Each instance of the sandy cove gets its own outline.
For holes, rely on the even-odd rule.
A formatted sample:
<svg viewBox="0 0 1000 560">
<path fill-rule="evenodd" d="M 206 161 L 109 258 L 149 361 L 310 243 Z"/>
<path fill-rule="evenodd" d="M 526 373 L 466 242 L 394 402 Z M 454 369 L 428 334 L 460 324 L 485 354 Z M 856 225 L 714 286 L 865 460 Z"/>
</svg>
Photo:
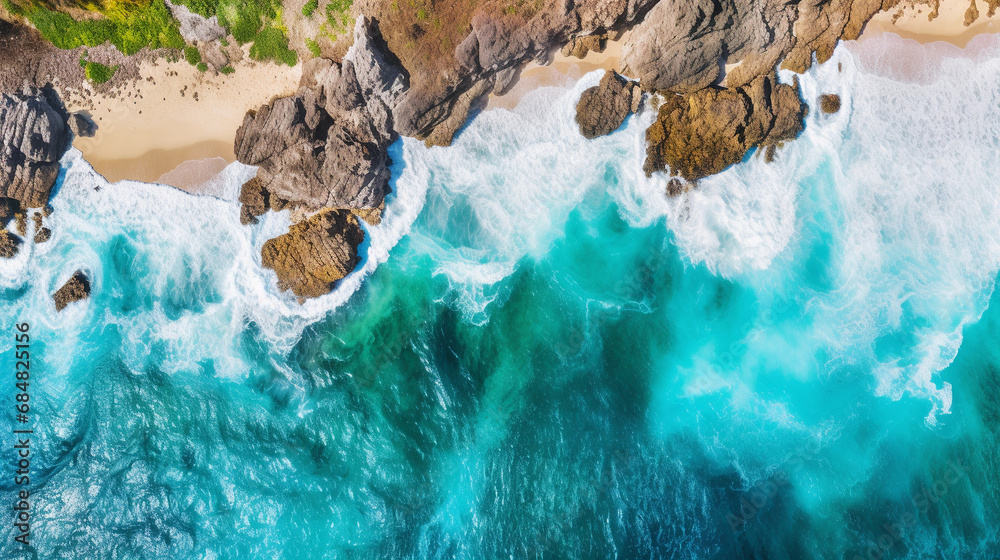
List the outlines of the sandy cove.
<svg viewBox="0 0 1000 560">
<path fill-rule="evenodd" d="M 96 137 L 78 139 L 73 143 L 95 169 L 110 181 L 129 179 L 155 183 L 164 177 L 174 186 L 182 188 L 193 186 L 184 175 L 203 176 L 196 166 L 186 165 L 188 173 L 171 173 L 185 162 L 206 161 L 209 166 L 217 169 L 219 157 L 227 162 L 235 161 L 233 148 L 236 132 L 248 110 L 257 109 L 274 97 L 295 93 L 301 73 L 301 66 L 294 67 L 249 61 L 234 65 L 235 72 L 228 75 L 216 75 L 199 71 L 185 61 L 169 63 L 162 59 L 141 64 L 140 71 L 141 79 L 110 94 L 80 95 L 87 92 L 75 92 L 67 97 L 67 109 L 87 111 L 98 125 Z"/>
<path fill-rule="evenodd" d="M 248 110 L 255 109 L 275 97 L 295 93 L 302 68 L 249 62 L 236 65 L 236 72 L 230 75 L 213 75 L 201 72 L 185 62 L 168 63 L 161 60 L 142 64 L 140 71 L 142 79 L 110 95 L 72 95 L 67 103 L 71 110 L 88 110 L 101 128 L 93 139 L 78 139 L 74 144 L 97 171 L 112 181 L 128 179 L 169 184 L 199 194 L 203 185 L 227 163 L 234 161 L 233 144 L 236 132 Z M 889 32 L 924 43 L 943 41 L 963 48 L 977 34 L 1000 31 L 1000 12 L 987 19 L 987 6 L 983 0 L 977 0 L 979 18 L 969 27 L 964 26 L 968 0 L 941 0 L 938 17 L 928 21 L 931 6 L 906 7 L 896 18 L 897 10 L 877 14 L 867 25 L 861 41 Z M 503 96 L 490 95 L 486 109 L 513 108 L 527 92 L 542 87 L 569 87 L 585 74 L 597 69 L 619 70 L 622 38 L 618 41 L 609 41 L 603 52 L 590 51 L 583 60 L 556 52 L 549 65 L 530 63 L 521 71 L 518 81 Z"/>
</svg>

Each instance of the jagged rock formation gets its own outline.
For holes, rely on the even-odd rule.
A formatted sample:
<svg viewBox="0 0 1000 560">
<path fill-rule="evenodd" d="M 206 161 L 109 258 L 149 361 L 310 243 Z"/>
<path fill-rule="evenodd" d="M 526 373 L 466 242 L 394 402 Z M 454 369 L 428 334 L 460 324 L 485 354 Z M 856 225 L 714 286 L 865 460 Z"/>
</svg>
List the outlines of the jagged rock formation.
<svg viewBox="0 0 1000 560">
<path fill-rule="evenodd" d="M 759 76 L 769 73 L 778 65 L 801 73 L 811 66 L 813 53 L 821 64 L 829 59 L 838 40 L 857 38 L 868 20 L 876 13 L 894 7 L 899 0 L 819 0 L 795 2 L 786 0 L 693 0 L 689 2 L 658 2 L 651 8 L 641 24 L 636 26 L 622 48 L 622 62 L 647 89 L 693 92 L 712 85 L 719 80 L 723 64 L 740 62 L 726 77 L 729 87 L 745 86 Z"/>
<path fill-rule="evenodd" d="M 611 133 L 620 127 L 628 115 L 636 111 L 641 103 L 642 92 L 637 83 L 630 81 L 614 71 L 609 71 L 603 76 L 599 85 L 589 88 L 582 93 L 576 108 L 577 112 L 576 120 L 584 137 L 593 138 Z"/>
<path fill-rule="evenodd" d="M 278 277 L 278 285 L 281 290 L 290 290 L 300 299 L 315 297 L 328 293 L 338 281 L 351 272 L 360 260 L 357 249 L 364 240 L 364 232 L 354 215 L 348 210 L 327 210 L 314 215 L 306 221 L 293 225 L 288 233 L 267 241 L 262 248 L 262 265 L 275 271 Z"/>
<path fill-rule="evenodd" d="M 59 176 L 59 160 L 68 148 L 75 134 L 92 136 L 96 127 L 85 115 L 67 113 L 55 89 L 50 86 L 40 88 L 26 88 L 20 93 L 3 94 L 0 98 L 0 219 L 5 227 L 13 217 L 15 232 L 22 237 L 27 234 L 27 209 L 41 207 L 43 211 L 34 213 L 35 232 L 34 241 L 41 244 L 51 238 L 51 230 L 42 226 L 42 218 L 52 213 L 48 203 L 51 190 Z M 5 230 L 0 235 L 0 258 L 10 258 L 15 255 L 22 240 Z"/>
<path fill-rule="evenodd" d="M 259 166 L 257 177 L 265 191 L 313 212 L 323 208 L 375 208 L 381 204 L 388 189 L 390 159 L 386 149 L 397 137 L 393 128 L 391 111 L 399 92 L 406 87 L 406 75 L 383 49 L 379 39 L 377 27 L 370 20 L 359 20 L 353 52 L 341 65 L 326 59 L 314 59 L 305 66 L 299 92 L 293 97 L 280 98 L 257 111 L 249 113 L 237 133 L 235 150 L 238 161 Z"/>
<path fill-rule="evenodd" d="M 841 100 L 838 94 L 825 94 L 820 96 L 820 103 L 821 111 L 826 114 L 832 114 L 838 112 L 841 107 Z"/>
<path fill-rule="evenodd" d="M 7 94 L 0 97 L 0 195 L 18 201 L 23 208 L 44 206 L 48 200 L 50 191 L 58 176 L 59 170 L 58 160 L 69 146 L 70 136 L 66 121 L 68 116 L 57 95 L 50 87 L 41 90 L 30 89 L 20 94 Z"/>
<path fill-rule="evenodd" d="M 706 89 L 688 94 L 669 94 L 660 107 L 657 120 L 647 131 L 647 158 L 643 168 L 647 175 L 669 168 L 673 174 L 692 181 L 717 173 L 742 160 L 748 150 L 755 147 L 768 147 L 796 137 L 802 130 L 806 108 L 798 96 L 798 85 L 778 84 L 774 74 L 756 79 L 745 87 L 725 89 Z"/>
<path fill-rule="evenodd" d="M 89 280 L 83 272 L 78 270 L 74 274 L 66 283 L 53 294 L 53 298 L 57 312 L 62 310 L 71 303 L 88 298 L 91 292 L 91 288 Z"/>
</svg>

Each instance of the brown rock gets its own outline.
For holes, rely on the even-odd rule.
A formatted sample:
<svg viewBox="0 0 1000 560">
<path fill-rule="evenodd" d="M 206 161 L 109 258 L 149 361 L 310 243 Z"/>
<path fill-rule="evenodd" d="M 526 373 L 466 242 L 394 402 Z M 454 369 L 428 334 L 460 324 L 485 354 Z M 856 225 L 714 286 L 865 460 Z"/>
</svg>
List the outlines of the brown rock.
<svg viewBox="0 0 1000 560">
<path fill-rule="evenodd" d="M 599 85 L 589 88 L 582 93 L 576 108 L 576 120 L 584 137 L 593 138 L 611 133 L 620 127 L 628 115 L 632 113 L 633 99 L 633 92 L 638 86 L 614 71 L 609 71 L 604 74 Z"/>
<path fill-rule="evenodd" d="M 382 218 L 382 214 L 385 207 L 384 201 L 380 206 L 373 208 L 351 209 L 352 213 L 371 225 L 380 225 Z"/>
<path fill-rule="evenodd" d="M 585 58 L 590 51 L 599 52 L 603 52 L 606 47 L 608 37 L 603 33 L 598 35 L 588 35 L 571 40 L 559 51 L 565 56 L 572 56 L 581 59 Z"/>
<path fill-rule="evenodd" d="M 968 27 L 978 19 L 979 15 L 978 8 L 976 4 L 976 0 L 970 0 L 970 5 L 965 13 L 964 18 L 964 26 Z"/>
<path fill-rule="evenodd" d="M 23 211 L 19 211 L 14 214 L 14 217 L 16 232 L 18 235 L 22 236 L 26 235 L 27 231 L 27 214 Z"/>
<path fill-rule="evenodd" d="M 754 147 L 773 145 L 796 137 L 802 131 L 805 108 L 798 95 L 798 87 L 777 83 L 775 75 L 756 79 L 747 87 L 724 89 L 707 89 L 691 94 L 669 96 L 660 107 L 657 120 L 647 131 L 647 156 L 644 168 L 647 175 L 669 168 L 673 174 L 692 181 L 717 173 L 742 160 L 748 150 Z"/>
<path fill-rule="evenodd" d="M 357 249 L 364 240 L 364 232 L 353 213 L 346 210 L 326 210 L 314 215 L 304 222 L 293 225 L 288 233 L 267 241 L 262 248 L 262 263 L 264 267 L 274 270 L 278 277 L 278 285 L 281 290 L 291 290 L 301 301 L 307 298 L 316 297 L 329 293 L 337 282 L 351 272 L 360 260 Z"/>
<path fill-rule="evenodd" d="M 56 310 L 60 311 L 71 303 L 88 298 L 91 292 L 91 288 L 89 280 L 83 272 L 78 270 L 63 286 L 52 295 L 55 302 Z"/>
<path fill-rule="evenodd" d="M 45 227 L 41 227 L 36 230 L 34 237 L 34 243 L 38 244 L 46 242 L 51 238 L 51 230 Z"/>
<path fill-rule="evenodd" d="M 243 225 L 253 224 L 257 222 L 257 217 L 266 213 L 270 206 L 268 199 L 269 195 L 259 178 L 255 177 L 242 184 L 239 200 L 241 203 L 241 209 L 240 220 Z"/>
<path fill-rule="evenodd" d="M 21 241 L 21 239 L 10 232 L 6 230 L 0 230 L 0 258 L 13 258 L 17 254 Z"/>
<path fill-rule="evenodd" d="M 839 95 L 833 94 L 825 94 L 820 97 L 820 104 L 822 112 L 826 114 L 830 114 L 837 113 L 841 107 L 841 101 Z"/>
</svg>

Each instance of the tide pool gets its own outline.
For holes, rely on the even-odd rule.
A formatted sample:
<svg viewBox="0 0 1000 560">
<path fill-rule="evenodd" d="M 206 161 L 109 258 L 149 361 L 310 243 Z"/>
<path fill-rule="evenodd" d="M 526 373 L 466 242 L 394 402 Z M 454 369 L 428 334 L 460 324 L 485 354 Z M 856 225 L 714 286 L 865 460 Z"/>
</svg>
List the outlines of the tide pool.
<svg viewBox="0 0 1000 560">
<path fill-rule="evenodd" d="M 992 171 L 1000 159 L 1000 48 L 986 44 L 975 57 L 948 58 L 916 82 L 879 64 L 879 43 L 841 45 L 830 62 L 799 77 L 810 111 L 804 135 L 780 149 L 773 164 L 755 156 L 676 198 L 665 198 L 666 177 L 643 177 L 644 135 L 653 111 L 634 116 L 615 134 L 588 142 L 573 121 L 576 99 L 601 76 L 591 73 L 571 90 L 549 88 L 530 93 L 515 110 L 484 111 L 445 149 L 405 140 L 394 146 L 393 190 L 382 225 L 371 228 L 363 265 L 331 294 L 299 306 L 258 263 L 261 245 L 288 227 L 288 212 L 271 214 L 251 229 L 239 225 L 236 195 L 253 170 L 235 163 L 222 174 L 224 198 L 193 197 L 163 186 L 103 182 L 75 152 L 66 156 L 52 220 L 53 240 L 0 265 L 0 317 L 33 325 L 33 548 L 39 558 L 203 559 L 464 558 L 994 558 L 1000 555 L 997 434 L 1000 430 L 1000 296 L 993 290 L 1000 267 L 1000 197 Z M 56 315 L 49 295 L 79 267 L 91 273 L 92 299 Z M 14 503 L 13 464 L 3 462 L 0 503 Z M 832 116 L 817 110 L 820 93 L 839 93 L 844 107 Z M 12 525 L 2 524 L 2 557 L 20 558 Z M 14 419 L 0 413 L 0 432 L 12 433 Z M 13 364 L 13 343 L 0 351 Z"/>
</svg>

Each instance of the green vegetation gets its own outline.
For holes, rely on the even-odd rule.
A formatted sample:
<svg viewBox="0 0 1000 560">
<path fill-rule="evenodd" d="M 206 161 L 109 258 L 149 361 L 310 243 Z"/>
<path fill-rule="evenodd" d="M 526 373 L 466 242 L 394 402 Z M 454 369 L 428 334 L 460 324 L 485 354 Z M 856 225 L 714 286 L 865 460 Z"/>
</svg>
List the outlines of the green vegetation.
<svg viewBox="0 0 1000 560">
<path fill-rule="evenodd" d="M 27 18 L 38 30 L 45 39 L 62 49 L 72 49 L 82 46 L 97 46 L 109 42 L 126 55 L 137 53 L 142 47 L 159 48 L 182 48 L 184 44 L 176 22 L 163 2 L 158 0 L 145 3 L 110 2 L 99 11 L 105 18 L 79 21 L 64 13 L 51 10 L 39 5 L 33 5 L 29 8 L 21 9 L 6 3 L 12 11 Z"/>
<path fill-rule="evenodd" d="M 267 26 L 259 32 L 254 43 L 251 47 L 249 53 L 250 57 L 258 61 L 269 60 L 273 60 L 293 67 L 297 62 L 297 54 L 288 47 L 288 39 L 281 30 L 271 26 Z"/>
<path fill-rule="evenodd" d="M 203 60 L 195 47 L 186 45 L 179 32 L 179 24 L 170 12 L 163 0 L 106 0 L 99 4 L 81 0 L 82 5 L 103 17 L 78 21 L 65 13 L 47 8 L 30 0 L 22 4 L 23 0 L 1 0 L 6 9 L 29 20 L 49 42 L 62 49 L 72 49 L 84 46 L 96 46 L 109 43 L 126 55 L 134 54 L 144 47 L 181 50 L 189 63 L 196 66 Z M 217 16 L 220 23 L 241 45 L 251 43 L 251 56 L 257 60 L 269 60 L 290 65 L 297 64 L 297 54 L 289 48 L 287 30 L 282 26 L 281 0 L 177 0 L 193 11 L 206 17 Z M 352 0 L 334 0 L 335 10 L 343 10 L 350 7 Z M 318 0 L 310 0 L 304 10 L 315 11 L 318 7 Z M 228 42 L 222 39 L 223 46 L 228 46 Z"/>
<path fill-rule="evenodd" d="M 199 62 L 196 67 L 198 71 L 203 72 L 207 72 L 208 68 L 207 64 L 203 62 Z"/>
<path fill-rule="evenodd" d="M 318 0 L 310 0 L 302 7 L 302 12 L 305 17 L 311 17 L 318 7 Z"/>
<path fill-rule="evenodd" d="M 228 75 L 234 73 L 235 71 L 233 67 L 229 65 L 225 66 L 218 71 L 224 75 Z"/>
<path fill-rule="evenodd" d="M 193 12 L 208 18 L 216 15 L 218 0 L 176 0 L 174 4 L 181 4 L 186 6 Z"/>
<path fill-rule="evenodd" d="M 350 16 L 350 9 L 354 0 L 331 0 L 327 5 L 325 9 L 326 17 L 327 34 L 332 40 L 337 35 L 349 31 L 353 26 L 353 20 Z"/>
<path fill-rule="evenodd" d="M 196 47 L 192 46 L 185 46 L 184 49 L 184 56 L 188 63 L 192 65 L 196 65 L 201 62 L 201 56 L 200 52 Z"/>
<path fill-rule="evenodd" d="M 278 11 L 281 6 L 280 0 L 217 0 L 217 14 L 220 24 L 228 30 L 240 44 L 254 42 L 258 33 L 266 22 L 272 22 L 278 19 Z"/>
<path fill-rule="evenodd" d="M 305 42 L 306 46 L 315 57 L 322 57 L 322 52 L 317 41 L 306 37 Z"/>
<path fill-rule="evenodd" d="M 118 65 L 111 67 L 95 62 L 84 62 L 84 69 L 86 78 L 92 82 L 99 85 L 105 83 L 111 79 L 119 67 Z"/>
</svg>

